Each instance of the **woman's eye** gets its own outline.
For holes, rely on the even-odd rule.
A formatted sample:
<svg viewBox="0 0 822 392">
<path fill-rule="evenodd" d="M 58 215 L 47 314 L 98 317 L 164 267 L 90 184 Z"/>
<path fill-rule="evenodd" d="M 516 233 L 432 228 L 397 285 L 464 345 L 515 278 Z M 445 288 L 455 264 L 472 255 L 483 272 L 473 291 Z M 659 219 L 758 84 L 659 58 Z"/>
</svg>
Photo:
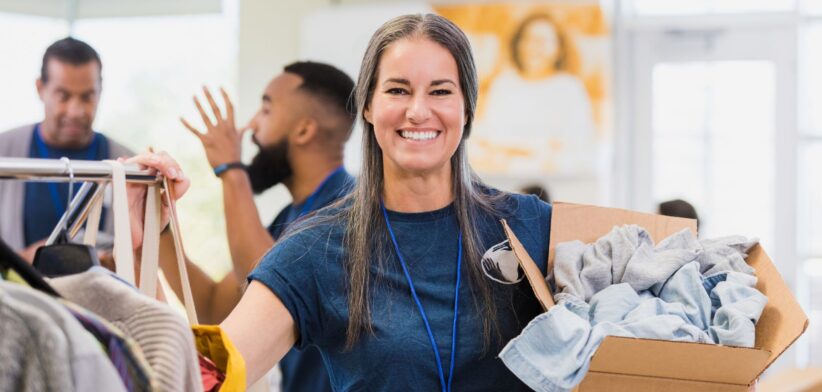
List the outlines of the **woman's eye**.
<svg viewBox="0 0 822 392">
<path fill-rule="evenodd" d="M 402 95 L 407 93 L 406 90 L 405 90 L 401 88 L 392 88 L 385 91 L 389 94 L 396 95 Z"/>
<path fill-rule="evenodd" d="M 432 91 L 432 95 L 446 95 L 451 94 L 451 91 L 446 89 L 440 89 Z"/>
</svg>

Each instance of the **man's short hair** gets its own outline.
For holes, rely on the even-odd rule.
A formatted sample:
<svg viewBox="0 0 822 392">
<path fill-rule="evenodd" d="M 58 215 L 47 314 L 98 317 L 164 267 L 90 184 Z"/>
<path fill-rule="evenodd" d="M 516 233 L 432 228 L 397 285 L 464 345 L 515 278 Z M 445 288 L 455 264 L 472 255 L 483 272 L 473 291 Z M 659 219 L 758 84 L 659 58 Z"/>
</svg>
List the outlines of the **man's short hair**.
<svg viewBox="0 0 822 392">
<path fill-rule="evenodd" d="M 541 185 L 537 184 L 531 184 L 526 186 L 521 189 L 521 193 L 528 195 L 535 195 L 541 200 L 547 203 L 552 203 L 551 197 L 549 192 L 546 188 Z"/>
<path fill-rule="evenodd" d="M 54 59 L 58 61 L 76 66 L 83 65 L 93 61 L 98 64 L 100 71 L 102 71 L 102 64 L 99 55 L 91 46 L 84 42 L 71 37 L 68 37 L 57 41 L 50 45 L 45 51 L 42 62 L 40 79 L 45 84 L 48 80 L 47 64 L 50 59 Z"/>
<path fill-rule="evenodd" d="M 660 203 L 658 207 L 658 211 L 660 215 L 675 217 L 687 218 L 697 220 L 697 227 L 698 229 L 701 222 L 694 206 L 685 200 L 679 199 L 671 200 Z"/>
<path fill-rule="evenodd" d="M 301 77 L 303 81 L 298 89 L 302 90 L 328 103 L 337 109 L 339 113 L 344 114 L 349 117 L 352 121 L 355 117 L 356 108 L 353 97 L 354 82 L 347 74 L 335 67 L 327 64 L 308 61 L 295 62 L 284 67 L 284 72 L 291 73 Z"/>
</svg>

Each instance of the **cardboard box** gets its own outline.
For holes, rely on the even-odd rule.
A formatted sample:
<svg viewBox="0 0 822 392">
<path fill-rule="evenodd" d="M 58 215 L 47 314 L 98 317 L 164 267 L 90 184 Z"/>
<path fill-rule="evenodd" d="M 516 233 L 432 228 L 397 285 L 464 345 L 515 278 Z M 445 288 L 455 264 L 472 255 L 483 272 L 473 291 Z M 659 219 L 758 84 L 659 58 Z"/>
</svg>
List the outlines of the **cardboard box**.
<svg viewBox="0 0 822 392">
<path fill-rule="evenodd" d="M 808 319 L 770 259 L 758 244 L 749 253 L 747 261 L 756 271 L 758 279 L 757 288 L 768 297 L 769 301 L 756 327 L 756 348 L 743 348 L 717 345 L 619 337 L 606 337 L 592 358 L 590 370 L 577 389 L 581 392 L 596 391 L 663 391 L 667 392 L 690 391 L 748 391 L 762 373 L 807 329 Z M 548 266 L 549 270 L 553 267 L 554 250 L 557 244 L 574 240 L 591 243 L 607 233 L 616 225 L 636 224 L 646 229 L 656 243 L 686 227 L 696 233 L 696 221 L 688 219 L 675 218 L 610 208 L 563 203 L 555 203 L 553 208 Z M 553 297 L 544 277 L 508 225 L 503 221 L 505 232 L 525 274 L 539 301 L 545 310 L 554 305 Z"/>
<path fill-rule="evenodd" d="M 822 392 L 822 368 L 807 368 L 803 369 L 793 368 L 784 371 L 766 379 L 757 385 L 757 392 Z"/>
</svg>

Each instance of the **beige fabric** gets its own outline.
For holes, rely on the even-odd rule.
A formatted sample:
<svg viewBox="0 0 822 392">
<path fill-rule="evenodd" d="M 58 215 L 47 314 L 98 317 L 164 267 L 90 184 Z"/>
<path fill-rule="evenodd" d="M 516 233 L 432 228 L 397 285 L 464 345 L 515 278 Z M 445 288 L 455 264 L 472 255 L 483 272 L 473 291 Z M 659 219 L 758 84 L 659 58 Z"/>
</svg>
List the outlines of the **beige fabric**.
<svg viewBox="0 0 822 392">
<path fill-rule="evenodd" d="M 158 187 L 152 186 L 147 189 L 146 206 L 144 225 L 141 265 L 140 278 L 140 292 L 152 298 L 157 298 L 157 289 L 159 262 L 159 249 L 161 217 L 160 190 Z"/>
<path fill-rule="evenodd" d="M 128 209 L 128 203 L 126 189 L 125 171 L 122 163 L 111 160 L 106 160 L 105 162 L 111 166 L 112 170 L 112 177 L 111 184 L 113 193 L 112 202 L 112 210 L 114 217 L 114 255 L 116 272 L 127 282 L 132 285 L 135 285 L 133 250 Z"/>
<path fill-rule="evenodd" d="M 183 249 L 180 229 L 176 211 L 176 207 L 167 179 L 164 179 L 163 186 L 165 190 L 164 196 L 170 211 L 170 229 L 171 229 L 175 246 L 176 256 L 183 294 L 183 300 L 189 322 L 192 326 L 199 324 L 196 311 L 187 271 Z"/>
</svg>

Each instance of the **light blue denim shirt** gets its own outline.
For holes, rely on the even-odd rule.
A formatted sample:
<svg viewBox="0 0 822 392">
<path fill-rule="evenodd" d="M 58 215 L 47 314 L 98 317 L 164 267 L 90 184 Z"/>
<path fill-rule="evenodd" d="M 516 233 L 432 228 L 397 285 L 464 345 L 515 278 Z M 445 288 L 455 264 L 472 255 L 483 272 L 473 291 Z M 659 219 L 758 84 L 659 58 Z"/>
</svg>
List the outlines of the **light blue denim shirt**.
<svg viewBox="0 0 822 392">
<path fill-rule="evenodd" d="M 554 268 L 547 280 L 560 292 L 574 295 L 587 301 L 596 293 L 615 283 L 628 283 L 637 291 L 643 291 L 666 280 L 687 263 L 694 261 L 699 262 L 699 271 L 707 277 L 723 272 L 734 271 L 753 275 L 754 271 L 745 261 L 745 252 L 758 242 L 739 236 L 729 236 L 716 239 L 698 240 L 690 230 L 685 229 L 666 238 L 655 245 L 649 233 L 644 229 L 635 225 L 615 226 L 607 235 L 590 244 L 574 241 L 558 244 L 555 250 Z"/>
<path fill-rule="evenodd" d="M 690 233 L 680 232 L 654 246 L 646 232 L 635 226 L 625 226 L 614 230 L 593 245 L 570 244 L 560 253 L 561 243 L 557 248 L 556 260 L 567 257 L 565 266 L 572 266 L 556 273 L 557 282 L 563 281 L 562 291 L 555 296 L 556 305 L 530 322 L 518 337 L 509 342 L 499 355 L 508 368 L 524 382 L 536 391 L 569 391 L 581 382 L 588 370 L 592 356 L 605 336 L 620 336 L 752 347 L 755 340 L 755 325 L 768 299 L 757 290 L 755 273 L 744 261 L 746 251 L 754 243 L 741 237 L 727 237 L 723 239 L 699 242 Z M 612 256 L 619 259 L 619 266 L 610 264 Z"/>
</svg>

